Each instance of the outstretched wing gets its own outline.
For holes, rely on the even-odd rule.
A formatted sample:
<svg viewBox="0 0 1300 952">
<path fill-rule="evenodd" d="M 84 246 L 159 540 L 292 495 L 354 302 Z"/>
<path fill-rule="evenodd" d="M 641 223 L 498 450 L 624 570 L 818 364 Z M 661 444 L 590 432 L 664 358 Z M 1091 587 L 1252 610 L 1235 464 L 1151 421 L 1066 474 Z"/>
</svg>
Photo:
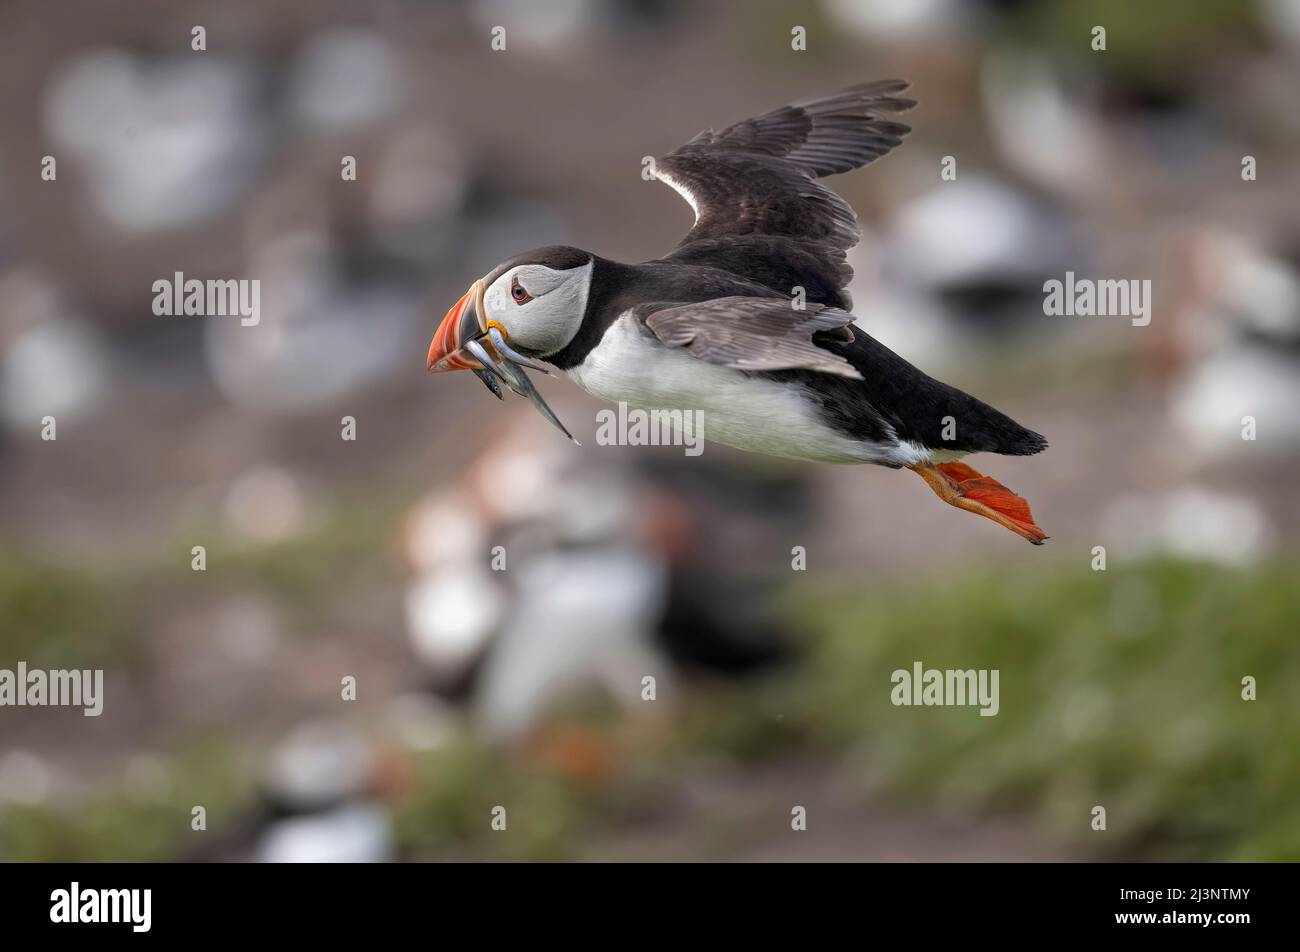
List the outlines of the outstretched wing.
<svg viewBox="0 0 1300 952">
<path fill-rule="evenodd" d="M 911 128 L 889 117 L 914 107 L 915 101 L 898 97 L 910 84 L 899 79 L 860 84 L 822 98 L 786 106 L 715 132 L 707 130 L 656 162 L 656 176 L 679 192 L 694 209 L 697 220 L 679 248 L 696 242 L 750 236 L 778 236 L 822 244 L 842 254 L 860 238 L 853 209 L 840 197 L 814 180 L 863 166 L 898 146 Z"/>
<path fill-rule="evenodd" d="M 689 304 L 658 303 L 638 305 L 634 313 L 664 345 L 682 349 L 705 362 L 747 371 L 805 369 L 860 380 L 862 375 L 845 359 L 820 346 L 819 342 L 851 342 L 853 315 L 836 308 L 809 303 L 803 310 L 796 310 L 789 301 L 777 298 L 727 297 Z"/>
</svg>

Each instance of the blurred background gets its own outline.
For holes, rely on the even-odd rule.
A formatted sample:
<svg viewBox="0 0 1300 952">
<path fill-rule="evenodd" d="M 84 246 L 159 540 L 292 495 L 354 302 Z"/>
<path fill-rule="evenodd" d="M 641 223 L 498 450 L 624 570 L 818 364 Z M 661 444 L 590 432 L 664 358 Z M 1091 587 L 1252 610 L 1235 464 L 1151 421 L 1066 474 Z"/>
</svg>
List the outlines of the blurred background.
<svg viewBox="0 0 1300 952">
<path fill-rule="evenodd" d="M 1300 438 L 1300 0 L 1115 0 L 688 3 L 684 0 L 396 0 L 374 3 L 10 1 L 0 12 L 0 667 L 104 668 L 105 710 L 0 708 L 0 859 L 334 860 L 553 859 L 1300 859 L 1300 506 L 1296 493 Z M 876 468 L 803 465 L 733 452 L 596 445 L 596 402 L 562 379 L 538 385 L 584 446 L 569 445 L 521 399 L 498 403 L 471 377 L 429 377 L 424 358 L 435 324 L 470 283 L 514 252 L 564 242 L 627 261 L 666 254 L 691 224 L 689 207 L 640 168 L 701 130 L 856 82 L 894 76 L 914 82 L 913 133 L 902 148 L 869 169 L 829 180 L 862 217 L 852 292 L 861 326 L 913 362 L 993 403 L 1052 441 L 1042 457 L 974 461 L 1027 497 L 1053 541 L 1041 549 L 939 503 L 919 480 Z M 919 660 L 928 667 L 1000 669 L 1001 712 L 891 706 L 891 672 Z M 152 282 L 174 274 L 261 280 L 261 323 L 154 316 Z M 1043 282 L 1065 274 L 1153 281 L 1152 319 L 1044 317 Z M 1107 831 L 1090 829 L 1094 805 L 1107 807 Z M 1258 679 L 1258 701 L 1241 700 L 1244 676 Z M 806 27 L 807 51 L 791 50 L 792 27 Z M 807 808 L 807 831 L 791 830 L 793 807 Z M 57 418 L 57 440 L 40 439 L 44 416 Z"/>
</svg>

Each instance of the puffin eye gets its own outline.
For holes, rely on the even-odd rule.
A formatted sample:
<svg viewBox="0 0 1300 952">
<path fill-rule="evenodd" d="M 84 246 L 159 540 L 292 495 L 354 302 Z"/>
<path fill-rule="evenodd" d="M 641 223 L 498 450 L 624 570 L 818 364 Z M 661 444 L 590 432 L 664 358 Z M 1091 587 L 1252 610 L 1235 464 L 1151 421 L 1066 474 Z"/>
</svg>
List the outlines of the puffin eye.
<svg viewBox="0 0 1300 952">
<path fill-rule="evenodd" d="M 511 294 L 512 298 L 517 304 L 521 305 L 533 299 L 531 294 L 525 289 L 520 284 L 517 277 L 512 278 Z"/>
</svg>

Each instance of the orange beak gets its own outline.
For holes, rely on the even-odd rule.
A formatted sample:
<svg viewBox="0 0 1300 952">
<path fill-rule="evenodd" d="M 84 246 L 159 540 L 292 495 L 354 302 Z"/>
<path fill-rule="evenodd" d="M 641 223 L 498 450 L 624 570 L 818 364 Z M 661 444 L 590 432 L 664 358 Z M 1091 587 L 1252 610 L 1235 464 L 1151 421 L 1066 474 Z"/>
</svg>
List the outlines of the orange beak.
<svg viewBox="0 0 1300 952">
<path fill-rule="evenodd" d="M 485 333 L 479 322 L 483 290 L 481 281 L 476 281 L 448 312 L 436 330 L 428 352 L 428 369 L 432 372 L 469 369 L 474 370 L 483 370 L 483 364 L 463 350 L 465 343 L 482 337 Z"/>
</svg>

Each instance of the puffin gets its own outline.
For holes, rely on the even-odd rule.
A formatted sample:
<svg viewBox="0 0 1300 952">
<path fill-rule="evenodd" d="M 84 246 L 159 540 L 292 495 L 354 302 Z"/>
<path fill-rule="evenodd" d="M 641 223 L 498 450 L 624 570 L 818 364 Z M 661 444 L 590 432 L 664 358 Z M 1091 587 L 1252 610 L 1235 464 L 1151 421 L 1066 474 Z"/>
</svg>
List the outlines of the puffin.
<svg viewBox="0 0 1300 952">
<path fill-rule="evenodd" d="M 864 463 L 915 472 L 945 503 L 992 520 L 1036 545 L 1047 540 L 1024 498 L 960 460 L 978 451 L 1020 457 L 1045 450 L 1046 439 L 969 394 L 927 375 L 858 327 L 846 288 L 853 274 L 845 255 L 861 238 L 851 205 L 818 179 L 865 166 L 898 147 L 911 128 L 896 117 L 916 106 L 903 79 L 862 83 L 825 96 L 784 106 L 715 131 L 710 127 L 645 169 L 682 196 L 696 215 L 692 228 L 671 253 L 630 265 L 570 246 L 548 246 L 514 256 L 472 283 L 437 326 L 428 351 L 429 371 L 472 370 L 499 399 L 503 386 L 529 399 L 552 424 L 574 439 L 533 386 L 525 370 L 561 373 L 598 398 L 645 411 L 693 411 L 703 423 L 703 438 L 747 451 L 821 463 Z"/>
</svg>

